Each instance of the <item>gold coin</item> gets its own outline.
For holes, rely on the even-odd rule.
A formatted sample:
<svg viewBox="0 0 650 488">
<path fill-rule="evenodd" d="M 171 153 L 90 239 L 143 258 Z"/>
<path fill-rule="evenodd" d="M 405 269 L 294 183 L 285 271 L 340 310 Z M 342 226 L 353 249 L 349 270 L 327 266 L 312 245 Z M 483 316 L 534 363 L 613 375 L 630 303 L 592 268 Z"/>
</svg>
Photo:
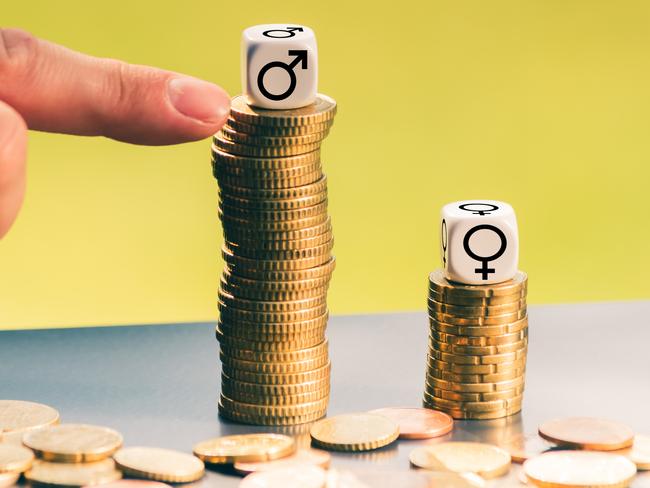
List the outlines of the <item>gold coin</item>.
<svg viewBox="0 0 650 488">
<path fill-rule="evenodd" d="M 263 426 L 292 426 L 304 424 L 316 421 L 325 415 L 326 410 L 318 411 L 306 415 L 298 416 L 258 416 L 238 413 L 225 409 L 222 404 L 219 404 L 219 415 L 224 418 L 239 423 Z"/>
<path fill-rule="evenodd" d="M 650 437 L 641 435 L 635 435 L 634 442 L 632 447 L 617 451 L 615 453 L 626 457 L 636 464 L 638 470 L 650 470 Z"/>
<path fill-rule="evenodd" d="M 225 137 L 221 131 L 213 136 L 213 142 L 215 147 L 225 152 L 238 155 L 258 157 L 282 157 L 308 153 L 316 150 L 320 148 L 320 141 L 313 143 L 298 145 L 270 146 L 250 145 L 233 141 Z"/>
<path fill-rule="evenodd" d="M 525 300 L 527 296 L 527 291 L 524 287 L 521 291 L 508 295 L 492 296 L 488 297 L 478 296 L 467 296 L 446 294 L 442 294 L 432 289 L 429 290 L 429 298 L 438 302 L 459 306 L 469 306 L 473 307 L 480 306 L 493 306 L 497 305 L 508 304 L 522 300 Z"/>
<path fill-rule="evenodd" d="M 219 208 L 226 214 L 232 217 L 250 220 L 297 220 L 314 216 L 327 212 L 327 200 L 325 200 L 309 207 L 302 207 L 297 209 L 283 210 L 253 210 L 246 208 L 242 208 L 220 203 Z"/>
<path fill-rule="evenodd" d="M 328 264 L 331 259 L 329 252 L 319 255 L 306 258 L 283 260 L 269 260 L 248 258 L 234 255 L 231 250 L 222 247 L 222 256 L 231 271 L 236 274 L 247 277 L 252 273 L 266 272 L 264 273 L 275 272 L 300 271 L 313 268 Z"/>
<path fill-rule="evenodd" d="M 444 276 L 443 270 L 436 270 L 430 274 L 429 279 L 430 289 L 444 296 L 449 295 L 469 297 L 488 297 L 506 295 L 511 295 L 525 289 L 527 285 L 527 275 L 519 270 L 513 279 L 498 284 L 480 285 L 468 285 L 450 282 Z"/>
<path fill-rule="evenodd" d="M 443 409 L 455 409 L 476 412 L 486 412 L 502 410 L 521 405 L 523 398 L 521 395 L 510 399 L 505 399 L 489 401 L 459 401 L 447 400 L 437 397 L 432 396 L 425 391 L 425 398 L 428 403 L 439 407 Z"/>
<path fill-rule="evenodd" d="M 508 354 L 517 353 L 527 348 L 528 342 L 527 337 L 521 340 L 510 344 L 497 345 L 493 346 L 471 346 L 456 344 L 450 344 L 434 340 L 430 336 L 429 346 L 430 350 L 434 350 L 443 353 L 459 356 L 468 356 L 473 357 L 488 358 L 492 356 L 500 356 Z"/>
<path fill-rule="evenodd" d="M 327 137 L 329 130 L 321 132 L 315 132 L 308 134 L 289 136 L 278 136 L 258 135 L 237 131 L 228 126 L 223 126 L 219 134 L 227 140 L 237 143 L 247 145 L 271 147 L 281 146 L 301 146 L 310 144 L 319 143 Z"/>
<path fill-rule="evenodd" d="M 423 439 L 443 436 L 453 430 L 453 419 L 446 414 L 428 409 L 420 408 L 382 408 L 368 412 L 384 416 L 392 420 L 398 424 L 400 433 L 398 438 L 405 439 Z"/>
<path fill-rule="evenodd" d="M 161 482 L 142 480 L 125 479 L 117 481 L 108 483 L 102 485 L 102 488 L 173 488 L 169 485 Z"/>
<path fill-rule="evenodd" d="M 219 210 L 218 214 L 222 222 L 222 226 L 226 235 L 232 226 L 236 228 L 243 226 L 249 229 L 262 232 L 283 232 L 294 231 L 306 228 L 316 227 L 324 223 L 328 220 L 328 216 L 326 212 L 296 220 L 278 220 L 262 221 L 231 217 Z"/>
<path fill-rule="evenodd" d="M 528 330 L 525 328 L 520 331 L 515 332 L 498 336 L 479 336 L 473 337 L 450 334 L 440 332 L 434 329 L 430 330 L 430 339 L 447 344 L 452 344 L 462 346 L 476 346 L 481 347 L 507 345 L 522 341 L 528 337 Z"/>
<path fill-rule="evenodd" d="M 221 349 L 223 353 L 230 357 L 248 361 L 267 362 L 299 362 L 312 359 L 323 355 L 327 355 L 328 351 L 328 342 L 326 338 L 322 342 L 309 348 L 294 351 L 278 352 L 268 352 L 224 347 L 222 344 Z"/>
<path fill-rule="evenodd" d="M 247 278 L 236 275 L 224 269 L 223 275 L 223 279 L 227 282 L 229 286 L 239 289 L 252 288 L 256 290 L 272 292 L 290 292 L 317 289 L 325 287 L 329 284 L 331 277 L 331 270 L 320 276 L 307 279 L 291 281 L 271 281 Z"/>
<path fill-rule="evenodd" d="M 477 365 L 503 364 L 510 363 L 526 358 L 527 348 L 525 347 L 514 352 L 508 353 L 489 355 L 480 355 L 478 356 L 466 354 L 452 354 L 444 352 L 441 352 L 435 349 L 429 351 L 429 355 L 436 360 L 454 364 Z"/>
<path fill-rule="evenodd" d="M 259 199 L 235 197 L 229 195 L 221 191 L 219 193 L 219 201 L 225 205 L 255 211 L 278 211 L 295 210 L 313 206 L 319 204 L 327 199 L 327 192 L 326 190 L 316 194 L 300 198 L 278 199 Z"/>
<path fill-rule="evenodd" d="M 0 444 L 0 473 L 22 473 L 30 468 L 34 460 L 34 455 L 32 451 L 24 447 L 11 444 Z"/>
<path fill-rule="evenodd" d="M 24 445 L 34 451 L 36 455 L 47 461 L 62 462 L 89 462 L 102 460 L 108 458 L 122 446 L 123 438 L 119 433 L 112 429 L 98 426 L 81 424 L 61 424 L 26 433 L 23 439 Z"/>
<path fill-rule="evenodd" d="M 331 455 L 325 451 L 310 448 L 306 449 L 299 449 L 292 454 L 278 459 L 263 461 L 252 461 L 248 462 L 242 461 L 236 461 L 233 468 L 240 473 L 245 474 L 268 471 L 293 466 L 303 466 L 307 465 L 316 466 L 325 469 L 329 467 L 331 460 Z"/>
<path fill-rule="evenodd" d="M 555 445 L 550 443 L 542 438 L 537 434 L 521 434 L 514 437 L 501 444 L 500 447 L 506 450 L 510 453 L 513 461 L 517 463 L 522 463 L 529 459 L 555 448 Z"/>
<path fill-rule="evenodd" d="M 448 314 L 464 318 L 483 317 L 500 316 L 506 314 L 515 313 L 526 307 L 526 300 L 524 299 L 514 302 L 505 304 L 485 306 L 468 306 L 452 305 L 428 299 L 428 309 L 437 313 Z"/>
<path fill-rule="evenodd" d="M 311 196 L 322 193 L 327 191 L 327 179 L 324 174 L 319 180 L 313 183 L 291 188 L 266 189 L 262 188 L 248 188 L 235 185 L 224 185 L 220 183 L 220 191 L 232 197 L 253 199 L 272 200 L 297 199 Z"/>
<path fill-rule="evenodd" d="M 220 355 L 220 360 L 230 368 L 258 373 L 271 374 L 291 374 L 304 372 L 316 369 L 326 365 L 328 361 L 328 355 L 324 354 L 318 357 L 298 362 L 273 363 L 248 361 L 230 358 L 222 353 Z"/>
<path fill-rule="evenodd" d="M 274 110 L 251 107 L 246 102 L 245 97 L 241 96 L 237 96 L 232 99 L 231 106 L 231 118 L 239 122 L 256 126 L 284 127 L 305 126 L 327 122 L 334 118 L 336 111 L 336 102 L 326 95 L 318 94 L 314 103 L 307 106 L 296 109 L 284 110 Z"/>
<path fill-rule="evenodd" d="M 240 381 L 268 385 L 274 385 L 291 384 L 321 380 L 329 376 L 330 372 L 330 363 L 328 362 L 325 366 L 309 371 L 296 373 L 276 374 L 252 373 L 252 372 L 240 370 L 235 368 L 231 368 L 225 363 L 222 368 L 223 373 L 232 378 Z"/>
<path fill-rule="evenodd" d="M 223 328 L 223 333 L 233 339 L 238 339 L 266 343 L 283 343 L 282 348 L 295 345 L 310 344 L 324 340 L 326 327 L 324 326 L 317 329 L 313 329 L 305 331 L 289 331 L 285 333 L 256 333 L 250 330 L 240 330 L 235 323 L 232 328 Z M 220 328 L 223 323 L 220 321 Z M 290 346 L 284 346 L 285 343 Z"/>
<path fill-rule="evenodd" d="M 267 471 L 256 472 L 246 476 L 240 484 L 240 488 L 324 488 L 328 482 L 328 477 L 327 473 L 323 468 L 313 465 L 290 465 Z"/>
<path fill-rule="evenodd" d="M 59 413 L 54 409 L 46 405 L 26 401 L 8 400 L 0 400 L 0 434 L 16 432 L 23 432 L 56 424 L 59 422 Z"/>
<path fill-rule="evenodd" d="M 323 175 L 322 170 L 319 168 L 311 172 L 302 175 L 275 179 L 245 178 L 220 173 L 216 174 L 213 169 L 213 173 L 217 179 L 219 185 L 223 192 L 225 187 L 237 187 L 255 190 L 280 190 L 287 189 L 309 185 L 318 181 Z"/>
<path fill-rule="evenodd" d="M 445 408 L 433 405 L 425 401 L 423 403 L 425 407 L 439 410 L 451 415 L 454 419 L 461 420 L 494 420 L 514 415 L 521 411 L 521 405 L 518 405 L 511 408 L 486 412 L 478 412 L 449 408 Z"/>
<path fill-rule="evenodd" d="M 523 368 L 502 373 L 486 374 L 458 374 L 433 368 L 428 368 L 428 375 L 432 377 L 448 381 L 460 383 L 496 383 L 515 379 L 521 376 L 525 373 L 525 368 Z"/>
<path fill-rule="evenodd" d="M 555 452 L 548 452 L 532 458 L 524 463 L 523 468 L 528 480 L 537 486 L 546 487 L 623 488 L 628 486 L 637 471 L 635 465 L 625 457 L 609 453 L 576 451 L 557 451 Z"/>
<path fill-rule="evenodd" d="M 222 372 L 222 388 L 224 392 L 231 391 L 236 391 L 252 395 L 264 397 L 275 396 L 291 396 L 298 395 L 309 392 L 320 391 L 329 388 L 330 382 L 329 376 L 316 380 L 294 383 L 276 384 L 278 385 L 254 383 L 238 380 Z"/>
<path fill-rule="evenodd" d="M 70 463 L 57 463 L 38 460 L 35 460 L 30 470 L 25 473 L 25 478 L 32 483 L 52 486 L 75 487 L 93 486 L 108 483 L 118 480 L 122 477 L 122 473 L 116 469 L 115 462 L 111 459 L 103 459 L 105 460 L 95 462 L 74 464 Z"/>
<path fill-rule="evenodd" d="M 434 319 L 430 319 L 431 329 L 440 332 L 453 335 L 461 335 L 473 337 L 491 337 L 505 335 L 520 331 L 528 327 L 527 316 L 523 319 L 503 325 L 482 325 L 476 326 L 452 325 L 438 321 Z"/>
<path fill-rule="evenodd" d="M 322 223 L 314 226 L 294 230 L 274 231 L 269 231 L 251 228 L 224 228 L 224 233 L 225 241 L 238 243 L 241 241 L 255 240 L 264 241 L 293 241 L 313 238 L 332 231 L 331 218 L 329 218 Z"/>
<path fill-rule="evenodd" d="M 251 300 L 235 297 L 221 290 L 218 293 L 219 301 L 229 308 L 235 308 L 241 310 L 245 310 L 257 312 L 276 312 L 278 313 L 300 311 L 320 306 L 326 303 L 326 296 L 322 295 L 301 300 L 291 301 L 265 301 Z"/>
<path fill-rule="evenodd" d="M 495 326 L 501 326 L 511 324 L 527 318 L 527 311 L 525 307 L 516 312 L 492 316 L 467 318 L 446 314 L 433 311 L 429 311 L 430 320 L 436 322 L 454 326 L 472 327 Z"/>
<path fill-rule="evenodd" d="M 317 133 L 328 132 L 333 123 L 332 119 L 322 123 L 317 123 L 306 125 L 297 126 L 277 127 L 247 124 L 231 118 L 228 119 L 226 127 L 239 132 L 247 134 L 270 137 L 290 137 Z"/>
<path fill-rule="evenodd" d="M 637 475 L 630 486 L 632 488 L 650 488 L 650 473 L 643 473 Z"/>
<path fill-rule="evenodd" d="M 201 479 L 205 472 L 203 462 L 192 455 L 177 451 L 151 447 L 131 447 L 122 449 L 115 453 L 114 459 L 119 468 L 128 476 L 170 483 L 188 483 Z"/>
<path fill-rule="evenodd" d="M 397 423 L 381 415 L 366 413 L 357 413 L 336 416 L 319 421 L 311 427 L 310 432 L 313 444 L 329 450 L 353 452 L 378 449 L 394 442 L 399 437 L 399 427 Z"/>
<path fill-rule="evenodd" d="M 482 393 L 460 392 L 451 391 L 438 388 L 425 387 L 425 399 L 430 403 L 435 403 L 428 398 L 433 397 L 456 402 L 489 402 L 497 400 L 506 400 L 521 397 L 524 391 L 524 387 L 523 385 L 510 390 L 505 390 L 493 392 Z"/>
<path fill-rule="evenodd" d="M 256 288 L 237 287 L 231 285 L 222 278 L 220 281 L 220 286 L 226 293 L 250 300 L 275 301 L 294 301 L 326 295 L 328 291 L 328 285 L 322 287 L 309 289 L 286 291 L 272 291 Z"/>
<path fill-rule="evenodd" d="M 216 337 L 219 342 L 221 347 L 225 349 L 241 349 L 250 350 L 256 352 L 271 352 L 275 353 L 286 352 L 290 352 L 307 349 L 318 345 L 322 343 L 324 338 L 316 335 L 305 337 L 291 341 L 281 342 L 263 342 L 256 340 L 251 340 L 225 335 L 218 327 L 216 333 Z"/>
<path fill-rule="evenodd" d="M 295 281 L 308 280 L 323 277 L 330 277 L 335 267 L 335 258 L 333 255 L 327 263 L 310 268 L 295 270 L 285 270 L 273 271 L 255 270 L 248 268 L 236 269 L 236 267 L 230 266 L 226 263 L 226 271 L 232 274 L 236 274 L 244 278 L 250 279 L 274 281 Z"/>
<path fill-rule="evenodd" d="M 303 321 L 272 323 L 262 323 L 242 321 L 218 321 L 218 328 L 225 333 L 234 333 L 238 331 L 244 331 L 240 336 L 245 338 L 252 335 L 251 340 L 254 340 L 254 334 L 268 335 L 293 333 L 296 334 L 303 332 L 309 332 L 322 331 L 326 326 L 330 314 L 327 313 L 317 317 Z"/>
<path fill-rule="evenodd" d="M 260 250 L 253 248 L 249 248 L 242 246 L 237 246 L 231 247 L 226 239 L 225 247 L 229 249 L 235 256 L 257 260 L 268 261 L 274 262 L 279 261 L 306 259 L 320 259 L 324 256 L 328 258 L 331 256 L 331 252 L 334 246 L 334 239 L 330 240 L 318 245 L 311 247 L 297 249 L 275 250 Z"/>
<path fill-rule="evenodd" d="M 586 417 L 573 417 L 571 418 L 558 419 L 545 422 L 539 426 L 539 433 L 541 437 L 560 446 L 578 449 L 605 451 L 611 451 L 633 446 L 634 432 L 624 424 L 610 420 Z"/>
<path fill-rule="evenodd" d="M 287 395 L 261 396 L 253 395 L 236 390 L 230 391 L 222 385 L 222 393 L 233 402 L 247 404 L 265 406 L 296 406 L 320 401 L 329 397 L 329 385 L 319 391 L 307 392 L 297 395 Z M 234 411 L 239 411 L 235 407 Z"/>
<path fill-rule="evenodd" d="M 236 241 L 230 241 L 226 239 L 226 247 L 236 250 L 239 248 L 249 249 L 259 251 L 281 251 L 305 249 L 323 245 L 331 241 L 333 238 L 331 228 L 322 234 L 302 239 L 286 240 L 267 240 L 239 239 Z"/>
<path fill-rule="evenodd" d="M 491 383 L 463 383 L 451 382 L 431 377 L 427 377 L 427 383 L 431 388 L 435 388 L 464 393 L 487 393 L 505 391 L 509 391 L 523 385 L 524 383 L 524 376 L 519 376 L 514 379 L 501 382 Z"/>
<path fill-rule="evenodd" d="M 0 473 L 0 488 L 7 488 L 12 487 L 17 484 L 21 476 L 21 473 Z"/>
<path fill-rule="evenodd" d="M 504 450 L 489 444 L 473 442 L 444 442 L 438 444 L 419 447 L 412 451 L 409 457 L 411 464 L 417 467 L 434 471 L 450 471 L 458 473 L 474 473 L 486 479 L 494 478 L 504 475 L 510 470 L 511 460 L 510 455 Z"/>
<path fill-rule="evenodd" d="M 222 177 L 241 180 L 253 180 L 256 184 L 262 186 L 268 184 L 266 181 L 258 182 L 258 180 L 284 180 L 309 175 L 315 172 L 322 171 L 321 163 L 319 158 L 312 157 L 313 161 L 300 165 L 294 165 L 283 167 L 252 167 L 243 165 L 233 164 L 233 161 L 225 159 L 218 154 L 219 149 L 213 145 L 212 150 L 213 157 L 212 162 L 213 175 L 218 179 Z M 237 186 L 250 186 L 248 185 L 243 185 L 237 184 Z"/>
<path fill-rule="evenodd" d="M 291 455 L 297 450 L 294 440 L 290 437 L 283 435 L 267 433 L 261 434 L 250 434 L 225 436 L 204 441 L 194 446 L 193 451 L 195 456 L 209 464 L 232 464 L 238 462 L 255 462 L 275 460 Z"/>
<path fill-rule="evenodd" d="M 471 364 L 453 363 L 437 360 L 427 355 L 427 361 L 430 368 L 438 369 L 443 371 L 447 371 L 460 374 L 490 374 L 507 372 L 524 368 L 526 364 L 526 355 L 516 361 L 491 364 Z"/>
<path fill-rule="evenodd" d="M 237 321 L 238 320 L 252 322 L 258 321 L 261 322 L 283 322 L 302 321 L 311 319 L 322 316 L 328 312 L 326 303 L 307 309 L 285 312 L 259 312 L 249 311 L 227 306 L 224 302 L 219 301 L 218 304 L 221 318 L 224 322 L 230 319 Z"/>
</svg>

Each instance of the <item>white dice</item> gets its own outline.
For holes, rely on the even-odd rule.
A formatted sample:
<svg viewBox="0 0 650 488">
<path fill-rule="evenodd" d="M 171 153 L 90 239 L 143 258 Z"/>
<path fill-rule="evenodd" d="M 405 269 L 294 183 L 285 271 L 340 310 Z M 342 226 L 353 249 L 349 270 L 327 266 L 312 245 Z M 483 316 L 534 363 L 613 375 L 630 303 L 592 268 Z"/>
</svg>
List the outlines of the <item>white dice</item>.
<svg viewBox="0 0 650 488">
<path fill-rule="evenodd" d="M 250 27 L 244 30 L 242 37 L 242 89 L 249 105 L 270 109 L 292 109 L 306 106 L 314 102 L 317 94 L 318 62 L 316 39 L 314 33 L 310 28 L 296 24 L 266 24 Z"/>
<path fill-rule="evenodd" d="M 441 246 L 443 266 L 446 278 L 452 281 L 465 284 L 491 284 L 506 281 L 514 277 L 518 268 L 519 241 L 516 216 L 513 208 L 507 203 L 491 200 L 467 200 L 447 204 L 442 208 L 441 231 Z"/>
</svg>

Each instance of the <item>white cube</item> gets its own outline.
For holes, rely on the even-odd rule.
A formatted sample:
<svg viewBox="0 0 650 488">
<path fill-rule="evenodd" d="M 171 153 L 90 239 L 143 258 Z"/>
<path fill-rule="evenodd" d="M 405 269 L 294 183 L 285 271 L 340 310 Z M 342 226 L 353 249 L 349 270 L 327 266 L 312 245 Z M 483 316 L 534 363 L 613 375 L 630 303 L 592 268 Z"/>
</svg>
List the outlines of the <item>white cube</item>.
<svg viewBox="0 0 650 488">
<path fill-rule="evenodd" d="M 314 33 L 310 28 L 296 24 L 265 24 L 246 28 L 242 35 L 242 89 L 249 105 L 270 109 L 292 109 L 306 106 L 314 102 L 317 94 L 318 62 L 316 39 Z"/>
<path fill-rule="evenodd" d="M 466 200 L 447 204 L 442 208 L 441 231 L 441 242 L 442 260 L 446 278 L 452 281 L 465 284 L 491 284 L 506 281 L 514 277 L 518 268 L 519 245 L 517 219 L 514 210 L 508 203 L 491 200 Z"/>
</svg>

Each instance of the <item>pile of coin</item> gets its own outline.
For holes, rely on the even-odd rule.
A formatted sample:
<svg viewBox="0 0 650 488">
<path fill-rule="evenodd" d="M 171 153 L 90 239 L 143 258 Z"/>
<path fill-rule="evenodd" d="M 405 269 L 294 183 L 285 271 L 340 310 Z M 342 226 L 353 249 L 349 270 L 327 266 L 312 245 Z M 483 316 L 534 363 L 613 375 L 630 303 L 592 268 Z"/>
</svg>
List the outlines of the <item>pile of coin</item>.
<svg viewBox="0 0 650 488">
<path fill-rule="evenodd" d="M 430 273 L 428 306 L 430 323 L 429 349 L 424 397 L 424 405 L 447 413 L 457 419 L 496 419 L 520 412 L 523 397 L 528 335 L 528 324 L 526 304 L 527 276 L 521 271 L 512 279 L 501 283 L 489 285 L 466 285 L 453 283 L 445 279 L 442 270 Z"/>
<path fill-rule="evenodd" d="M 220 316 L 216 332 L 222 364 L 222 386 L 219 408 L 221 416 L 238 422 L 262 425 L 292 425 L 313 421 L 325 415 L 328 403 L 330 367 L 325 331 L 328 318 L 326 299 L 328 286 L 335 264 L 331 223 L 327 211 L 327 180 L 321 169 L 320 144 L 328 134 L 336 112 L 336 102 L 320 94 L 314 104 L 295 110 L 268 110 L 249 107 L 242 96 L 233 98 L 230 116 L 224 128 L 214 136 L 212 150 L 213 172 L 219 184 L 219 211 L 225 240 L 222 252 L 225 265 L 220 285 L 219 304 Z"/>
</svg>

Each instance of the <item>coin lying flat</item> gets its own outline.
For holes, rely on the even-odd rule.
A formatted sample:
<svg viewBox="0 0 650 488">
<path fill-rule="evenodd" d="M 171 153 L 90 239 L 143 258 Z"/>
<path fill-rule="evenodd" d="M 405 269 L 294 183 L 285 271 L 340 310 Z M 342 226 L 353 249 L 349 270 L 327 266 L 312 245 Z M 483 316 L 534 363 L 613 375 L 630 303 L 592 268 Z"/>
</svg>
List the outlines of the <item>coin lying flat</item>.
<svg viewBox="0 0 650 488">
<path fill-rule="evenodd" d="M 638 470 L 650 470 L 650 437 L 640 435 L 636 435 L 634 439 L 634 444 L 629 448 L 614 452 L 626 457 L 636 464 Z"/>
<path fill-rule="evenodd" d="M 486 482 L 477 475 L 470 473 L 461 474 L 449 472 L 401 471 L 373 470 L 352 471 L 331 469 L 328 473 L 328 488 L 482 488 L 486 486 Z"/>
<path fill-rule="evenodd" d="M 513 461 L 517 463 L 523 463 L 528 459 L 534 457 L 552 449 L 556 446 L 555 445 L 543 439 L 537 434 L 521 434 L 506 441 L 498 446 L 509 452 Z"/>
<path fill-rule="evenodd" d="M 20 478 L 21 474 L 19 473 L 0 473 L 0 488 L 6 488 L 14 486 Z"/>
<path fill-rule="evenodd" d="M 577 451 L 558 451 L 545 453 L 527 460 L 523 466 L 524 471 L 530 482 L 537 486 L 548 487 L 622 488 L 627 486 L 636 473 L 636 466 L 625 457 L 609 453 Z"/>
<path fill-rule="evenodd" d="M 630 486 L 630 488 L 650 488 L 650 473 L 644 473 L 636 476 Z"/>
<path fill-rule="evenodd" d="M 317 466 L 309 465 L 297 466 L 286 467 L 268 471 L 257 472 L 249 475 L 239 484 L 240 488 L 325 488 L 327 480 L 327 474 L 325 470 Z"/>
<path fill-rule="evenodd" d="M 57 486 L 68 487 L 73 487 L 92 486 L 112 482 L 118 480 L 122 477 L 122 473 L 116 469 L 115 462 L 109 458 L 104 460 L 95 462 L 74 464 L 72 463 L 56 463 L 38 460 L 35 461 L 30 470 L 25 473 L 25 478 L 34 483 Z"/>
<path fill-rule="evenodd" d="M 170 485 L 163 483 L 155 481 L 123 479 L 115 482 L 107 483 L 102 485 L 102 488 L 172 488 Z"/>
<path fill-rule="evenodd" d="M 405 439 L 422 439 L 442 436 L 450 432 L 453 428 L 453 419 L 445 413 L 429 409 L 421 408 L 381 408 L 369 412 L 387 417 L 399 425 L 399 437 Z"/>
<path fill-rule="evenodd" d="M 0 473 L 22 473 L 30 468 L 34 460 L 34 455 L 31 450 L 21 446 L 12 444 L 0 444 Z"/>
<path fill-rule="evenodd" d="M 31 449 L 41 458 L 48 461 L 63 462 L 88 462 L 101 460 L 110 456 L 121 447 L 123 439 L 121 435 L 113 429 L 97 426 L 81 424 L 61 424 L 26 433 L 23 439 L 25 446 Z"/>
<path fill-rule="evenodd" d="M 360 451 L 376 449 L 388 445 L 397 439 L 399 435 L 399 425 L 392 420 L 380 415 L 368 413 L 357 413 L 336 416 L 316 422 L 311 428 L 310 433 L 313 443 L 326 449 L 338 451 Z"/>
<path fill-rule="evenodd" d="M 411 464 L 417 467 L 434 471 L 450 471 L 460 473 L 471 472 L 488 479 L 504 475 L 509 471 L 511 463 L 511 456 L 504 450 L 489 444 L 470 442 L 447 442 L 438 444 L 420 447 L 412 451 L 409 457 Z"/>
<path fill-rule="evenodd" d="M 195 481 L 203 477 L 205 471 L 203 462 L 191 455 L 176 451 L 149 447 L 132 447 L 123 449 L 115 453 L 114 460 L 125 475 L 133 477 L 172 483 L 186 483 Z"/>
<path fill-rule="evenodd" d="M 235 462 L 234 469 L 239 472 L 245 474 L 256 472 L 267 471 L 284 468 L 291 467 L 310 465 L 316 466 L 325 469 L 329 467 L 331 459 L 330 454 L 324 451 L 315 449 L 301 449 L 288 456 L 274 460 L 258 462 Z"/>
<path fill-rule="evenodd" d="M 4 433 L 19 432 L 35 429 L 55 424 L 59 422 L 59 413 L 54 409 L 46 405 L 32 402 L 13 400 L 0 400 L 0 434 Z"/>
<path fill-rule="evenodd" d="M 611 420 L 585 417 L 574 417 L 548 421 L 539 426 L 539 433 L 542 438 L 559 445 L 577 449 L 608 451 L 621 449 L 632 446 L 634 439 L 634 433 L 628 426 Z"/>
<path fill-rule="evenodd" d="M 295 441 L 290 437 L 283 435 L 267 433 L 269 434 L 252 434 L 225 436 L 205 441 L 194 446 L 193 451 L 195 455 L 204 461 L 211 464 L 230 464 L 238 462 L 258 462 L 275 460 L 292 454 L 296 451 Z"/>
</svg>

